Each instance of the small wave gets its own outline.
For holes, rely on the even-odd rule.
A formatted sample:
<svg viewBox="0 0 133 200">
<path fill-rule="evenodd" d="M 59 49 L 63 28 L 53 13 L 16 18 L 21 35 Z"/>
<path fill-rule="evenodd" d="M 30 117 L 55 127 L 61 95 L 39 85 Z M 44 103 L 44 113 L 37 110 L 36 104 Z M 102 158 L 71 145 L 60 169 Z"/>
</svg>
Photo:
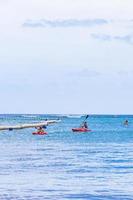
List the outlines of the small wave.
<svg viewBox="0 0 133 200">
<path fill-rule="evenodd" d="M 37 118 L 39 116 L 33 115 L 21 115 L 21 117 L 28 118 Z"/>
<path fill-rule="evenodd" d="M 65 117 L 70 118 L 80 118 L 84 115 L 68 115 Z"/>
</svg>

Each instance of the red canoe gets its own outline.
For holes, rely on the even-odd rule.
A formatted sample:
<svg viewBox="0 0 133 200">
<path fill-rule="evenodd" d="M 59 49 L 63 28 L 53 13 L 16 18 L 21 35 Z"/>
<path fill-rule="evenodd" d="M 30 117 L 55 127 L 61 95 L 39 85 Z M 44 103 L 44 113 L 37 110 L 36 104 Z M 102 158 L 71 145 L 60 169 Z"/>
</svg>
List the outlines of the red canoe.
<svg viewBox="0 0 133 200">
<path fill-rule="evenodd" d="M 89 132 L 92 131 L 86 128 L 73 128 L 72 131 L 75 132 Z"/>
<path fill-rule="evenodd" d="M 31 134 L 36 135 L 46 135 L 48 133 L 46 132 L 34 132 Z"/>
</svg>

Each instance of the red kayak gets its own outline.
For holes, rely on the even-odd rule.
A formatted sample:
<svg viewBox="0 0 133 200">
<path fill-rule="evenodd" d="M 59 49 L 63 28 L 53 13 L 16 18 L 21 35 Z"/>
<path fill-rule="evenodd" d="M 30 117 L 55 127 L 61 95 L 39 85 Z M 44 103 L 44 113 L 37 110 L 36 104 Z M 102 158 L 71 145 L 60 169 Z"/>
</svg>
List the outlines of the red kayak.
<svg viewBox="0 0 133 200">
<path fill-rule="evenodd" d="M 73 128 L 72 131 L 75 132 L 89 132 L 92 131 L 86 128 L 84 128 L 80 127 L 82 128 Z"/>
<path fill-rule="evenodd" d="M 46 135 L 47 133 L 48 132 L 43 132 L 39 131 L 41 132 L 34 132 L 31 134 L 36 135 Z"/>
</svg>

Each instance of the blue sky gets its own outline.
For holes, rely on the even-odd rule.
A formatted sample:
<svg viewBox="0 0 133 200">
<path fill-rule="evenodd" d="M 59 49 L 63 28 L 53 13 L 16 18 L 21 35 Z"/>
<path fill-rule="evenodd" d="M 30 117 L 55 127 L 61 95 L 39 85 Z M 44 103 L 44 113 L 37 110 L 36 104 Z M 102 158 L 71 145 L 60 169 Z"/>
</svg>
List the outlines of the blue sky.
<svg viewBox="0 0 133 200">
<path fill-rule="evenodd" d="M 132 62 L 133 48 L 133 17 L 132 10 L 133 4 L 132 0 L 92 0 L 27 0 L 20 1 L 14 0 L 0 0 L 0 23 L 1 29 L 0 36 L 0 90 L 1 98 L 0 113 L 80 113 L 113 114 L 133 114 L 132 101 L 133 103 L 133 66 Z"/>
</svg>

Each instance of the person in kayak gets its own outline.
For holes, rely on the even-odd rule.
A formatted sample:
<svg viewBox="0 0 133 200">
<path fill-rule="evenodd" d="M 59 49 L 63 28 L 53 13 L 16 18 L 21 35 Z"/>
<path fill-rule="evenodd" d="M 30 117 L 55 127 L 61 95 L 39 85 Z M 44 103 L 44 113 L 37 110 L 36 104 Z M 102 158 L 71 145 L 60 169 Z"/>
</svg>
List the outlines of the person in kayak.
<svg viewBox="0 0 133 200">
<path fill-rule="evenodd" d="M 88 129 L 88 125 L 87 122 L 84 122 L 82 126 L 82 128 Z"/>
<path fill-rule="evenodd" d="M 37 133 L 44 133 L 44 131 L 43 127 L 38 127 L 37 129 Z"/>
</svg>

